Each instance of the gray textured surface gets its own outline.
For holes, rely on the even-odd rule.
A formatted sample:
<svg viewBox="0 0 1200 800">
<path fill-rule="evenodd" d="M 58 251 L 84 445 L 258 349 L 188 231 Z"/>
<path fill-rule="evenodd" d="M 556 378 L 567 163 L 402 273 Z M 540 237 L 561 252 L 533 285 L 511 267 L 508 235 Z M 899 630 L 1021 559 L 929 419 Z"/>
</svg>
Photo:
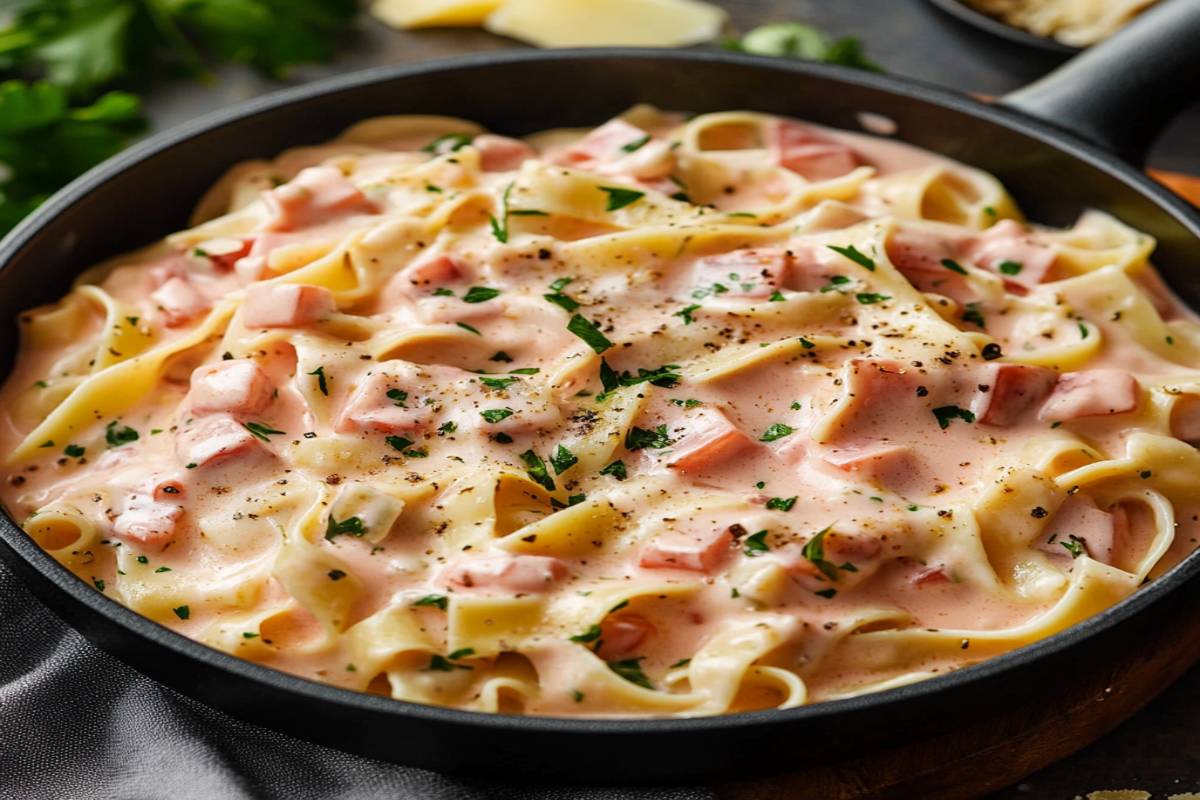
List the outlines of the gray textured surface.
<svg viewBox="0 0 1200 800">
<path fill-rule="evenodd" d="M 698 800 L 712 796 L 705 790 L 639 791 L 535 791 L 476 785 L 360 759 L 246 725 L 171 692 L 94 649 L 33 601 L 8 572 L 0 567 L 0 798 L 231 798 L 252 797 L 462 800 L 518 798 L 604 800 L 651 797 L 667 800 Z M 735 25 L 743 30 L 768 21 L 799 18 L 833 33 L 859 35 L 871 56 L 892 73 L 967 91 L 999 94 L 1028 82 L 1054 66 L 1055 58 L 992 40 L 954 21 L 919 0 L 727 0 Z M 1069 798 L 1102 788 L 1136 788 L 1154 791 L 1158 799 L 1172 793 L 1200 790 L 1200 671 L 1194 671 L 1143 712 L 1097 744 L 993 797 L 997 800 Z M 302 71 L 295 79 L 309 80 L 364 67 L 516 46 L 479 31 L 432 31 L 400 35 L 369 23 L 347 41 L 336 64 Z M 159 130 L 276 87 L 239 70 L 228 70 L 214 85 L 165 84 L 150 96 L 150 111 Z M 1198 104 L 1182 115 L 1159 143 L 1150 161 L 1157 167 L 1200 173 L 1200 108 Z"/>
</svg>

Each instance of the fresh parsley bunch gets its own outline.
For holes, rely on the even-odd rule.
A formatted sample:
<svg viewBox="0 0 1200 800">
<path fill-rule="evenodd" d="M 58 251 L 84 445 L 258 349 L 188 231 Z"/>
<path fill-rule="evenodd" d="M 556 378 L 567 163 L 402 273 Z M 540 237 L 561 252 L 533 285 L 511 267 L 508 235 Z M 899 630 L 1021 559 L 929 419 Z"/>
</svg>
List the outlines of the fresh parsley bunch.
<svg viewBox="0 0 1200 800">
<path fill-rule="evenodd" d="M 120 150 L 142 129 L 137 96 L 121 91 L 103 92 L 111 87 L 136 88 L 163 74 L 183 74 L 207 80 L 210 62 L 245 63 L 272 77 L 282 77 L 292 65 L 326 59 L 332 54 L 338 34 L 357 13 L 356 0 L 0 0 L 0 105 L 0 236 L 54 191 L 79 174 Z"/>
</svg>

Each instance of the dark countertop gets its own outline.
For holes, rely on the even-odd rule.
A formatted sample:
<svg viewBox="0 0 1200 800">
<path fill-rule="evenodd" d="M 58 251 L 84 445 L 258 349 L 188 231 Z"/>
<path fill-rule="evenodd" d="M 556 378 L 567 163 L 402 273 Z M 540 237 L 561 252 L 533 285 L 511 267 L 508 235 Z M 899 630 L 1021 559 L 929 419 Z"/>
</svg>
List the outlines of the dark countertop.
<svg viewBox="0 0 1200 800">
<path fill-rule="evenodd" d="M 944 15 L 921 0 L 717 0 L 731 12 L 735 26 L 744 31 L 763 22 L 790 20 L 805 21 L 836 35 L 858 35 L 870 57 L 892 73 L 975 93 L 1001 94 L 1029 82 L 1055 66 L 1062 59 L 991 38 Z M 1097 743 L 995 795 L 992 800 L 1066 799 L 1102 789 L 1142 789 L 1154 793 L 1157 800 L 1171 794 L 1200 790 L 1200 668 L 1193 670 L 1146 709 Z M 296 79 L 315 79 L 360 68 L 511 47 L 517 44 L 476 30 L 434 30 L 411 33 L 394 32 L 366 22 L 359 33 L 349 38 L 335 64 L 300 71 Z M 173 83 L 152 93 L 148 108 L 159 130 L 275 87 L 241 70 L 227 70 L 212 87 Z M 1199 102 L 1181 114 L 1158 143 L 1149 160 L 1152 167 L 1200 174 L 1200 106 Z"/>
</svg>

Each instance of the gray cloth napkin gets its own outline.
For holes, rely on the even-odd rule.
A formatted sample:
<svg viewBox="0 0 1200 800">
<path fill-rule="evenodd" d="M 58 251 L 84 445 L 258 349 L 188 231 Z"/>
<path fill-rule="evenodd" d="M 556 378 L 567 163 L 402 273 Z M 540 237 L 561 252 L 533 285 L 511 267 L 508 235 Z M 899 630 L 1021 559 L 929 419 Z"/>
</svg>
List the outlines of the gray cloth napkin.
<svg viewBox="0 0 1200 800">
<path fill-rule="evenodd" d="M 491 782 L 463 780 L 350 755 L 242 722 L 158 684 L 95 647 L 42 606 L 7 568 L 0 564 L 0 798 L 18 800 L 70 800 L 74 798 L 136 800 L 217 800 L 248 798 L 332 798 L 420 800 L 712 800 L 714 793 L 704 788 L 620 789 L 500 786 Z"/>
</svg>

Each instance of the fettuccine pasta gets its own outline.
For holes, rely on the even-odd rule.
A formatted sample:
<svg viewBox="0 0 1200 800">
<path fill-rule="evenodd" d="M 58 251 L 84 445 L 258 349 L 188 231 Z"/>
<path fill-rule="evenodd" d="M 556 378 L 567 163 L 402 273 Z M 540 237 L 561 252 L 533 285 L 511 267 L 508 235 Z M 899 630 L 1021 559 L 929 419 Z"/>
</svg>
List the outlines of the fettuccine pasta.
<svg viewBox="0 0 1200 800">
<path fill-rule="evenodd" d="M 395 117 L 365 121 L 331 143 L 236 167 L 200 201 L 192 228 L 88 270 L 64 299 L 21 316 L 21 352 L 2 392 L 5 507 L 39 545 L 97 591 L 172 629 L 239 657 L 334 685 L 424 703 L 494 712 L 589 716 L 697 716 L 800 705 L 888 688 L 961 668 L 1051 635 L 1122 600 L 1193 549 L 1200 510 L 1200 328 L 1153 271 L 1151 238 L 1095 210 L 1064 231 L 1029 225 L 993 176 L 902 144 L 745 111 L 686 117 L 639 106 L 591 131 L 559 130 L 511 140 L 455 118 Z"/>
</svg>

